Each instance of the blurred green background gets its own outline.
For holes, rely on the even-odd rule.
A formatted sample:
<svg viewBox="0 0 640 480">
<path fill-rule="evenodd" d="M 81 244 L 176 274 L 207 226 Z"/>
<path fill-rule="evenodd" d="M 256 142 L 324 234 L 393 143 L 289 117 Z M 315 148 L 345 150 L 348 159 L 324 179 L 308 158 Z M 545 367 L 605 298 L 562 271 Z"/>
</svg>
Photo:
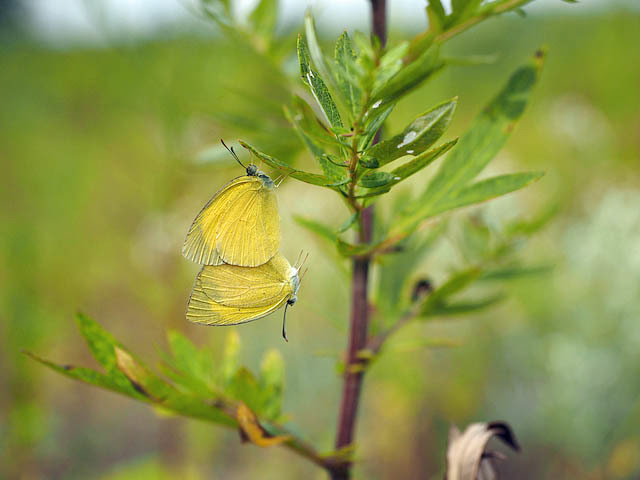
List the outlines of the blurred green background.
<svg viewBox="0 0 640 480">
<path fill-rule="evenodd" d="M 48 479 L 237 478 L 324 478 L 314 466 L 284 450 L 240 445 L 237 433 L 201 423 L 158 415 L 143 405 L 57 376 L 19 353 L 25 348 L 57 361 L 95 366 L 73 322 L 74 311 L 85 311 L 152 364 L 165 344 L 166 328 L 176 329 L 216 352 L 229 331 L 186 323 L 183 312 L 197 268 L 179 255 L 185 231 L 204 202 L 240 169 L 228 160 L 199 153 L 222 138 L 244 138 L 280 158 L 308 162 L 280 112 L 290 92 L 279 69 L 243 43 L 208 34 L 204 22 L 123 38 L 96 21 L 100 42 L 51 43 L 23 23 L 25 12 L 13 12 L 3 1 L 0 43 L 0 226 L 0 478 Z M 548 61 L 531 105 L 506 147 L 490 168 L 494 171 L 545 170 L 547 176 L 530 188 L 482 207 L 487 220 L 529 216 L 549 202 L 558 206 L 556 218 L 524 251 L 529 262 L 554 264 L 552 273 L 511 283 L 507 302 L 483 315 L 407 328 L 396 340 L 409 339 L 419 330 L 461 341 L 462 347 L 443 350 L 393 350 L 374 366 L 366 382 L 358 434 L 357 478 L 441 478 L 448 424 L 497 419 L 510 421 L 524 448 L 503 467 L 516 478 L 637 478 L 640 468 L 640 13 L 632 3 L 595 1 L 571 6 L 532 9 L 525 19 L 513 14 L 487 22 L 446 46 L 450 55 L 499 54 L 493 65 L 453 66 L 395 110 L 388 128 L 397 129 L 429 106 L 458 94 L 461 98 L 449 138 L 460 133 L 513 69 L 541 45 L 549 47 Z M 279 348 L 287 362 L 285 408 L 302 432 L 322 450 L 331 449 L 341 383 L 334 364 L 345 344 L 349 282 L 312 237 L 290 219 L 296 213 L 339 226 L 349 215 L 336 197 L 290 180 L 278 189 L 285 255 L 294 259 L 300 249 L 310 250 L 309 271 L 289 320 L 289 344 L 281 342 L 279 314 L 236 329 L 243 342 L 242 360 L 254 369 L 267 348 Z M 427 262 L 424 273 L 458 261 L 447 248 Z M 341 31 L 345 19 L 325 17 L 325 30 Z M 391 43 L 410 35 L 391 22 Z M 293 30 L 301 18 L 289 19 Z"/>
</svg>

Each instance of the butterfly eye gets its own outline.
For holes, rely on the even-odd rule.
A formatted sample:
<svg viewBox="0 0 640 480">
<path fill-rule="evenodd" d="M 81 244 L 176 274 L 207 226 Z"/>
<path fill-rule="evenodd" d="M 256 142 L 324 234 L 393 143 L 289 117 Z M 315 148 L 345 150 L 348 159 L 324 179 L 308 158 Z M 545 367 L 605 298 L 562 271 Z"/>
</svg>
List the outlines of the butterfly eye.
<svg viewBox="0 0 640 480">
<path fill-rule="evenodd" d="M 257 173 L 258 169 L 256 165 L 252 164 L 251 164 L 246 168 L 247 175 L 251 176 L 255 176 Z M 265 175 L 261 175 L 261 177 L 263 176 Z"/>
</svg>

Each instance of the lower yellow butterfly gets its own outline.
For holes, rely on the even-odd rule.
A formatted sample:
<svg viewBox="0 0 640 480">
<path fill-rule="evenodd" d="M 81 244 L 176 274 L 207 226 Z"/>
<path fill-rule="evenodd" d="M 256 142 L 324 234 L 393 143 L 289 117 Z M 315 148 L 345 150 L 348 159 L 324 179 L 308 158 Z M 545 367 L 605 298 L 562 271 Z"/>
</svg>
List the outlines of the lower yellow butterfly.
<svg viewBox="0 0 640 480">
<path fill-rule="evenodd" d="M 187 259 L 202 265 L 219 265 L 224 263 L 241 266 L 254 267 L 264 264 L 278 252 L 280 240 L 280 225 L 274 183 L 268 175 L 258 169 L 256 165 L 250 163 L 246 170 L 246 175 L 235 178 L 220 189 L 203 208 L 192 223 L 186 238 L 182 252 Z M 222 140 L 224 146 L 243 167 L 233 148 L 229 149 Z"/>
<path fill-rule="evenodd" d="M 198 275 L 188 304 L 186 316 L 188 320 L 201 324 L 219 326 L 235 325 L 259 319 L 275 311 L 284 305 L 285 309 L 283 321 L 282 335 L 286 341 L 286 309 L 297 302 L 297 294 L 301 279 L 299 275 L 300 266 L 293 266 L 279 253 L 266 263 L 257 267 L 241 267 L 224 264 L 215 266 L 205 265 Z"/>
</svg>

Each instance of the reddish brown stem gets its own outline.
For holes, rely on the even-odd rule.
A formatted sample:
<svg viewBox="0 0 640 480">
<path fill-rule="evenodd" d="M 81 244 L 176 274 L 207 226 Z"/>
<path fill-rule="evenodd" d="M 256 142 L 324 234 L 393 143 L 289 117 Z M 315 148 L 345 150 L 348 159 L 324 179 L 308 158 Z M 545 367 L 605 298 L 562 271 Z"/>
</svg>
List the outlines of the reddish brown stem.
<svg viewBox="0 0 640 480">
<path fill-rule="evenodd" d="M 355 258 L 353 262 L 352 285 L 352 295 L 349 338 L 344 380 L 339 415 L 335 446 L 337 451 L 353 444 L 361 388 L 364 374 L 364 370 L 358 368 L 362 362 L 358 355 L 366 346 L 368 338 L 369 314 L 368 296 L 369 258 Z M 371 0 L 372 12 L 372 33 L 379 38 L 381 45 L 386 44 L 386 0 Z M 359 239 L 359 243 L 370 243 L 372 239 L 373 223 L 373 206 L 361 210 Z M 351 478 L 351 461 L 345 461 L 330 468 L 329 472 L 333 480 L 345 480 Z"/>
</svg>

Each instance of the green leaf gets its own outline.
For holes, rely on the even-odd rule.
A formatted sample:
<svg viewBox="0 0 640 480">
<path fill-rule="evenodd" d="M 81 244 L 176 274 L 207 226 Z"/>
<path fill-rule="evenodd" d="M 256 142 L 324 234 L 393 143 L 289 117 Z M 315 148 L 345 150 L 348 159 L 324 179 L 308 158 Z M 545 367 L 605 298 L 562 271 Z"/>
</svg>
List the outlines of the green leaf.
<svg viewBox="0 0 640 480">
<path fill-rule="evenodd" d="M 336 244 L 338 252 L 341 256 L 346 257 L 362 256 L 371 253 L 378 246 L 373 244 L 352 244 L 338 238 Z"/>
<path fill-rule="evenodd" d="M 398 167 L 390 172 L 394 179 L 387 184 L 377 188 L 373 188 L 363 193 L 357 195 L 358 198 L 363 198 L 375 196 L 388 192 L 391 188 L 412 175 L 418 172 L 432 163 L 438 158 L 452 148 L 456 144 L 457 139 L 451 141 L 419 155 L 410 161 Z"/>
<path fill-rule="evenodd" d="M 271 349 L 265 355 L 262 360 L 260 368 L 260 385 L 263 392 L 265 392 L 265 404 L 263 408 L 263 414 L 266 418 L 275 420 L 281 415 L 282 399 L 284 383 L 284 362 L 279 350 Z"/>
<path fill-rule="evenodd" d="M 356 81 L 357 76 L 356 61 L 356 56 L 352 47 L 351 40 L 345 30 L 338 39 L 335 48 L 335 61 L 337 66 L 336 71 L 337 83 L 351 110 L 351 112 L 354 117 L 360 112 L 362 92 Z"/>
<path fill-rule="evenodd" d="M 211 422 L 229 427 L 236 427 L 238 422 L 233 418 L 215 406 L 210 403 L 215 403 L 212 398 L 204 399 L 190 395 L 176 392 L 171 394 L 164 399 L 161 404 L 155 404 L 161 407 L 172 413 L 197 419 Z"/>
<path fill-rule="evenodd" d="M 98 323 L 82 313 L 76 314 L 76 322 L 81 333 L 84 337 L 93 355 L 96 359 L 103 367 L 108 376 L 123 389 L 130 387 L 130 383 L 126 376 L 119 371 L 115 352 L 115 347 L 119 347 L 123 348 L 110 333 L 109 333 Z"/>
<path fill-rule="evenodd" d="M 453 140 L 448 142 L 428 151 L 424 152 L 413 159 L 394 169 L 391 173 L 395 176 L 401 178 L 398 182 L 407 178 L 420 171 L 432 163 L 441 156 L 447 152 L 457 143 L 458 139 Z"/>
<path fill-rule="evenodd" d="M 512 266 L 497 268 L 489 270 L 483 273 L 479 280 L 488 281 L 500 281 L 517 279 L 526 277 L 535 276 L 546 274 L 552 271 L 553 266 L 549 265 L 543 265 L 534 267 Z"/>
<path fill-rule="evenodd" d="M 446 211 L 486 201 L 520 189 L 533 182 L 541 178 L 544 174 L 540 172 L 529 172 L 525 173 L 521 173 L 502 175 L 483 180 L 462 189 L 451 194 L 436 204 L 428 214 L 430 216 Z"/>
<path fill-rule="evenodd" d="M 271 167 L 282 172 L 291 177 L 306 183 L 318 186 L 322 186 L 339 190 L 339 186 L 345 183 L 348 179 L 343 182 L 338 182 L 326 176 L 297 170 L 289 165 L 263 153 L 258 151 L 253 147 L 240 139 L 239 143 L 257 157 Z"/>
<path fill-rule="evenodd" d="M 384 186 L 393 182 L 401 180 L 400 177 L 395 176 L 391 173 L 383 171 L 372 171 L 367 173 L 361 177 L 358 183 L 359 186 L 367 188 L 374 188 Z"/>
<path fill-rule="evenodd" d="M 270 41 L 275 31 L 277 18 L 278 2 L 277 0 L 259 0 L 255 8 L 249 16 L 249 21 L 255 32 L 260 35 L 268 41 Z"/>
<path fill-rule="evenodd" d="M 465 289 L 479 277 L 482 272 L 480 268 L 476 267 L 472 267 L 453 274 L 446 282 L 429 294 L 429 295 L 423 303 L 420 310 L 420 315 L 429 315 L 431 311 L 445 304 L 447 298 Z"/>
<path fill-rule="evenodd" d="M 368 149 L 362 159 L 361 164 L 368 168 L 377 168 L 405 155 L 419 155 L 432 145 L 440 138 L 450 124 L 457 102 L 457 97 L 435 107 L 423 113 L 405 128 L 403 132 L 377 144 Z"/>
<path fill-rule="evenodd" d="M 544 55 L 538 51 L 532 62 L 518 69 L 511 77 L 505 86 L 476 119 L 469 130 L 461 137 L 456 147 L 446 159 L 422 196 L 409 206 L 393 227 L 394 233 L 411 232 L 424 220 L 449 208 L 453 198 L 460 198 L 458 191 L 464 189 L 470 181 L 478 175 L 504 145 L 517 121 L 523 112 L 530 94 L 538 78 Z M 474 191 L 466 191 L 463 196 L 469 200 L 478 195 L 480 190 L 492 186 L 487 184 L 474 187 Z M 519 179 L 508 179 L 508 181 L 523 180 Z M 462 202 L 458 201 L 456 205 L 461 206 Z M 494 185 L 496 192 L 499 186 Z"/>
<path fill-rule="evenodd" d="M 227 335 L 224 348 L 220 371 L 220 383 L 226 385 L 231 381 L 239 366 L 240 336 L 232 329 Z"/>
<path fill-rule="evenodd" d="M 346 166 L 343 167 L 333 162 L 320 144 L 320 141 L 315 139 L 323 132 L 321 126 L 313 119 L 309 119 L 304 115 L 309 112 L 302 113 L 299 109 L 300 114 L 292 115 L 285 106 L 285 115 L 293 126 L 294 130 L 316 159 L 325 175 L 332 180 L 333 183 L 339 183 L 348 180 Z M 314 134 L 307 133 L 303 126 L 303 122 L 308 129 L 315 129 Z M 334 136 L 333 145 L 336 145 L 337 141 Z M 308 108 L 307 104 L 303 104 Z"/>
<path fill-rule="evenodd" d="M 380 101 L 382 106 L 395 102 L 401 97 L 405 95 L 418 86 L 435 73 L 444 67 L 444 63 L 440 57 L 438 46 L 432 46 L 423 53 L 414 61 L 408 64 L 395 75 L 388 80 L 384 85 L 373 91 L 372 98 L 373 102 Z"/>
<path fill-rule="evenodd" d="M 338 241 L 338 236 L 334 228 L 323 224 L 314 220 L 300 216 L 294 215 L 293 220 L 299 225 L 312 233 L 322 240 L 323 240 L 320 244 L 327 256 L 335 260 L 334 264 L 339 269 L 340 273 L 347 275 L 349 273 L 344 262 L 344 258 L 340 256 L 336 248 L 336 245 Z"/>
<path fill-rule="evenodd" d="M 395 106 L 395 104 L 392 104 L 385 108 L 379 109 L 379 104 L 374 104 L 367 112 L 365 116 L 365 128 L 358 146 L 359 151 L 365 150 L 371 143 L 375 137 L 376 134 L 383 125 Z"/>
<path fill-rule="evenodd" d="M 409 47 L 409 43 L 405 41 L 386 51 L 380 59 L 377 67 L 375 71 L 375 78 L 373 84 L 373 90 L 381 88 L 404 67 L 403 59 L 407 54 Z"/>
<path fill-rule="evenodd" d="M 334 128 L 344 127 L 337 107 L 326 85 L 318 73 L 311 68 L 309 51 L 305 41 L 302 36 L 298 36 L 297 49 L 301 75 L 303 82 L 309 86 L 316 101 L 322 110 L 331 126 Z"/>
<path fill-rule="evenodd" d="M 207 395 L 211 396 L 213 392 L 214 375 L 211 361 L 208 354 L 205 354 L 196 348 L 190 340 L 178 331 L 170 330 L 167 335 L 172 355 L 163 355 L 166 365 L 161 364 L 162 372 L 175 383 L 187 390 L 201 396 Z"/>
<path fill-rule="evenodd" d="M 333 80 L 332 72 L 330 72 L 325 61 L 317 36 L 314 20 L 309 11 L 307 11 L 304 21 L 305 33 L 305 38 L 310 56 L 313 63 L 321 77 L 332 86 Z"/>
<path fill-rule="evenodd" d="M 343 224 L 338 230 L 338 233 L 343 233 L 353 226 L 356 225 L 359 218 L 359 212 L 354 212 Z"/>
<path fill-rule="evenodd" d="M 124 349 L 119 347 L 115 347 L 116 357 L 118 364 L 118 368 L 128 379 L 133 387 L 151 401 L 161 403 L 171 395 L 178 393 L 174 386 L 169 384 L 163 379 L 156 375 Z"/>
<path fill-rule="evenodd" d="M 444 29 L 446 22 L 446 14 L 444 9 L 440 0 L 429 0 L 426 10 L 429 24 L 429 30 L 435 33 L 440 33 Z"/>
<path fill-rule="evenodd" d="M 338 238 L 335 232 L 332 228 L 314 220 L 300 216 L 296 215 L 293 218 L 295 222 L 299 225 L 315 234 L 321 238 L 331 243 L 332 245 L 336 243 Z"/>
<path fill-rule="evenodd" d="M 343 144 L 335 134 L 329 130 L 327 126 L 318 118 L 309 104 L 305 100 L 295 95 L 292 100 L 292 112 L 288 112 L 291 115 L 290 122 L 297 125 L 301 130 L 317 144 L 323 148 L 329 148 L 334 150 L 343 147 Z"/>
<path fill-rule="evenodd" d="M 412 274 L 424 259 L 431 251 L 446 229 L 446 222 L 441 222 L 430 229 L 427 234 L 417 234 L 408 239 L 402 244 L 399 252 L 388 255 L 381 258 L 379 267 L 380 271 L 376 291 L 376 303 L 390 318 L 395 313 L 404 309 L 409 300 L 408 293 L 403 302 L 402 293 L 409 282 L 415 281 Z M 399 198 L 398 203 L 402 203 Z"/>
<path fill-rule="evenodd" d="M 427 317 L 442 316 L 458 316 L 466 314 L 475 313 L 486 309 L 498 303 L 504 299 L 504 295 L 499 294 L 476 300 L 452 302 L 450 303 L 447 302 L 438 304 L 433 304 L 429 310 L 421 312 L 421 316 Z"/>
<path fill-rule="evenodd" d="M 474 15 L 480 6 L 483 0 L 452 0 L 452 12 L 450 16 L 449 22 L 449 26 L 460 23 L 465 20 Z"/>
<path fill-rule="evenodd" d="M 40 357 L 30 352 L 24 352 L 27 356 L 59 373 L 76 380 L 95 386 L 126 395 L 135 398 L 143 398 L 141 394 L 136 391 L 128 381 L 124 385 L 119 381 L 109 376 L 91 369 L 69 365 L 56 364 Z"/>
</svg>

